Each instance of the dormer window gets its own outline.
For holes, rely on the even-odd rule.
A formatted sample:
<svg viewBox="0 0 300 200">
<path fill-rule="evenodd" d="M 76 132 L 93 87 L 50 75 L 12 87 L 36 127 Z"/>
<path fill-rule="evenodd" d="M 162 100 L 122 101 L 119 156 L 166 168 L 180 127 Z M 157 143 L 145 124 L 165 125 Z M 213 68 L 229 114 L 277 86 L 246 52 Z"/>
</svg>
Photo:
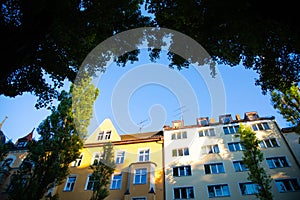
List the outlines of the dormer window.
<svg viewBox="0 0 300 200">
<path fill-rule="evenodd" d="M 219 118 L 219 122 L 225 124 L 232 122 L 232 119 L 231 114 L 227 114 L 229 115 L 221 115 Z"/>
<path fill-rule="evenodd" d="M 247 120 L 251 120 L 249 121 L 256 120 L 259 118 L 259 117 L 257 113 L 258 112 L 246 112 L 244 118 Z"/>
<path fill-rule="evenodd" d="M 21 142 L 18 142 L 17 147 L 20 148 L 25 147 L 27 143 L 28 142 L 23 141 L 19 141 Z"/>
<path fill-rule="evenodd" d="M 200 118 L 197 118 L 197 124 L 201 126 L 205 126 L 209 125 L 209 121 L 208 117 L 204 117 Z"/>
</svg>

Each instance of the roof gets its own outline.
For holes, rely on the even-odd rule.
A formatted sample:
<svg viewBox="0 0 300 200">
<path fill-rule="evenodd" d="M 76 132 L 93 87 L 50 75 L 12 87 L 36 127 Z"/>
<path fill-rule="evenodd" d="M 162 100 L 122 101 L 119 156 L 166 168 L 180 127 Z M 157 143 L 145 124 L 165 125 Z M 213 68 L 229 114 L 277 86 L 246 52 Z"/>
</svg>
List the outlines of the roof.
<svg viewBox="0 0 300 200">
<path fill-rule="evenodd" d="M 162 135 L 162 131 L 157 131 L 153 132 L 149 132 L 141 133 L 128 134 L 120 135 L 121 137 L 121 141 L 132 140 L 138 139 L 142 139 L 151 138 L 157 136 Z"/>
</svg>

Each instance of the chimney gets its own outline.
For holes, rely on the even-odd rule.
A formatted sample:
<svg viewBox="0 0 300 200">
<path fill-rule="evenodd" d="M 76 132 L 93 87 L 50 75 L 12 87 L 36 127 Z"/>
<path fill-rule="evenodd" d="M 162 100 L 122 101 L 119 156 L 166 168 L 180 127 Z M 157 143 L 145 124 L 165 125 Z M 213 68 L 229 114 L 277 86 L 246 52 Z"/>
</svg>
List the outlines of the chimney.
<svg viewBox="0 0 300 200">
<path fill-rule="evenodd" d="M 241 118 L 239 114 L 236 114 L 236 120 L 241 120 Z"/>
</svg>

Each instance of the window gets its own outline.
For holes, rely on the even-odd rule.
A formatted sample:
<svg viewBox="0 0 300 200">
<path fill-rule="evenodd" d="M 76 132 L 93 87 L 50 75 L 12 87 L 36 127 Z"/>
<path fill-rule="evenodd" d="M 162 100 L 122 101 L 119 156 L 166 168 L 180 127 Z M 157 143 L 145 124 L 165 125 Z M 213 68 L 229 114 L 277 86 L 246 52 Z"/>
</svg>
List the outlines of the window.
<svg viewBox="0 0 300 200">
<path fill-rule="evenodd" d="M 186 139 L 187 137 L 187 132 L 185 131 L 182 132 L 172 133 L 171 138 L 172 140 L 181 139 Z"/>
<path fill-rule="evenodd" d="M 205 174 L 214 174 L 225 173 L 225 172 L 224 168 L 223 163 L 214 163 L 212 164 L 205 164 L 204 167 Z"/>
<path fill-rule="evenodd" d="M 111 131 L 105 131 L 107 132 L 102 131 L 100 132 L 99 133 L 97 139 L 98 141 L 103 140 L 109 140 L 111 136 Z"/>
<path fill-rule="evenodd" d="M 232 143 L 228 143 L 228 145 L 229 151 L 234 152 L 234 151 L 238 151 L 245 150 L 245 148 L 243 144 L 239 142 L 234 142 Z"/>
<path fill-rule="evenodd" d="M 218 145 L 219 144 L 214 144 L 216 145 L 210 145 L 202 146 L 202 151 L 204 154 L 208 154 L 219 153 L 220 151 Z"/>
<path fill-rule="evenodd" d="M 107 131 L 105 135 L 105 140 L 109 140 L 111 136 L 111 131 Z"/>
<path fill-rule="evenodd" d="M 64 191 L 73 191 L 76 180 L 76 176 L 74 175 L 72 175 L 68 177 L 64 188 Z"/>
<path fill-rule="evenodd" d="M 260 147 L 263 148 L 271 148 L 278 147 L 280 146 L 276 139 L 277 138 L 269 138 L 271 139 L 266 139 L 261 141 L 260 143 Z"/>
<path fill-rule="evenodd" d="M 104 132 L 103 131 L 99 133 L 98 132 L 98 136 L 97 140 L 100 141 L 98 140 L 103 140 Z"/>
<path fill-rule="evenodd" d="M 268 165 L 270 169 L 277 168 L 289 167 L 290 166 L 288 162 L 286 157 L 282 156 L 283 157 L 276 157 L 266 158 Z"/>
<path fill-rule="evenodd" d="M 207 129 L 201 130 L 199 132 L 199 137 L 208 136 L 216 136 L 215 132 L 213 128 L 209 129 Z"/>
<path fill-rule="evenodd" d="M 240 125 L 237 125 L 233 126 L 229 126 L 223 127 L 223 130 L 225 135 L 230 134 L 234 134 L 238 132 L 239 126 Z"/>
<path fill-rule="evenodd" d="M 259 186 L 255 183 L 249 182 L 247 183 L 239 183 L 239 185 L 242 195 L 250 195 L 257 194 L 259 191 Z"/>
<path fill-rule="evenodd" d="M 10 170 L 11 167 L 13 162 L 13 158 L 8 158 L 2 163 L 2 167 L 0 167 L 4 170 Z"/>
<path fill-rule="evenodd" d="M 116 155 L 116 159 L 115 163 L 117 164 L 121 164 L 124 163 L 125 153 L 125 151 L 118 151 Z"/>
<path fill-rule="evenodd" d="M 74 161 L 72 166 L 74 167 L 79 166 L 80 166 L 81 162 L 82 162 L 83 154 L 82 154 L 78 157 L 80 158 L 78 158 Z"/>
<path fill-rule="evenodd" d="M 213 185 L 207 186 L 208 190 L 209 198 L 218 197 L 226 196 L 230 196 L 229 188 L 228 184 L 222 184 L 218 185 Z"/>
<path fill-rule="evenodd" d="M 267 122 L 263 122 L 265 123 L 261 123 L 253 124 L 252 127 L 253 131 L 264 130 L 269 130 L 270 128 L 270 127 Z"/>
<path fill-rule="evenodd" d="M 276 185 L 279 192 L 287 192 L 300 191 L 300 188 L 298 180 L 295 178 L 291 178 L 293 179 L 285 179 L 275 180 Z"/>
<path fill-rule="evenodd" d="M 235 171 L 236 172 L 248 171 L 250 169 L 246 168 L 245 164 L 241 161 L 233 161 L 233 163 Z"/>
<path fill-rule="evenodd" d="M 21 148 L 26 146 L 27 142 L 25 141 L 20 141 L 19 143 L 18 141 L 17 147 Z"/>
<path fill-rule="evenodd" d="M 142 162 L 149 161 L 150 149 L 143 149 L 145 150 L 140 150 L 139 153 L 139 162 Z"/>
<path fill-rule="evenodd" d="M 182 156 L 188 156 L 189 154 L 189 149 L 187 148 L 181 148 L 177 149 L 173 149 L 172 151 L 172 155 L 173 157 Z"/>
<path fill-rule="evenodd" d="M 139 197 L 135 198 L 132 198 L 132 200 L 146 200 L 146 198 L 144 197 Z"/>
<path fill-rule="evenodd" d="M 92 164 L 93 165 L 99 165 L 97 164 L 101 161 L 100 160 L 104 159 L 102 158 L 102 154 L 100 153 L 96 153 L 93 155 Z"/>
<path fill-rule="evenodd" d="M 140 169 L 136 169 L 135 171 L 134 180 L 134 184 L 146 184 L 147 182 L 147 170 L 146 168 L 142 168 Z"/>
<path fill-rule="evenodd" d="M 111 181 L 111 184 L 110 189 L 113 190 L 119 190 L 121 188 L 122 174 L 117 174 L 113 175 L 113 177 Z"/>
<path fill-rule="evenodd" d="M 194 197 L 194 191 L 193 187 L 177 187 L 179 188 L 175 188 L 173 189 L 174 195 L 174 199 L 193 199 Z"/>
<path fill-rule="evenodd" d="M 85 187 L 85 190 L 93 190 L 95 182 L 96 182 L 95 178 L 91 175 L 88 175 Z"/>
<path fill-rule="evenodd" d="M 173 167 L 173 176 L 191 176 L 191 166 L 180 166 L 178 167 Z"/>
</svg>

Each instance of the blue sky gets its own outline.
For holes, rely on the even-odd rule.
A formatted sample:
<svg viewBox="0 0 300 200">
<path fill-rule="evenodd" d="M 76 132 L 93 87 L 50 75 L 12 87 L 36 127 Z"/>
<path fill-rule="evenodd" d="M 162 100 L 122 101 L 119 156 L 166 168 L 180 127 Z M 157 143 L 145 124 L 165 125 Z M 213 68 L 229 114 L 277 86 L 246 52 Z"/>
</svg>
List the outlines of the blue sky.
<svg viewBox="0 0 300 200">
<path fill-rule="evenodd" d="M 133 133 L 157 130 L 161 130 L 163 125 L 171 125 L 172 120 L 183 118 L 186 125 L 196 124 L 196 117 L 212 117 L 218 120 L 216 115 L 226 114 L 230 114 L 234 117 L 239 114 L 243 117 L 245 112 L 252 111 L 257 111 L 260 116 L 274 116 L 280 127 L 288 127 L 287 123 L 277 111 L 272 107 L 269 95 L 262 95 L 260 87 L 255 86 L 255 80 L 258 76 L 253 70 L 246 69 L 242 66 L 231 67 L 223 65 L 217 65 L 218 77 L 224 87 L 224 92 L 220 86 L 214 83 L 208 83 L 207 78 L 205 73 L 199 72 L 196 67 L 192 66 L 188 69 L 184 69 L 180 71 L 167 68 L 166 58 L 163 54 L 161 59 L 156 63 L 150 63 L 145 53 L 141 54 L 139 62 L 129 64 L 124 68 L 116 66 L 114 63 L 108 66 L 106 72 L 101 76 L 96 84 L 100 90 L 100 94 L 94 105 L 95 115 L 89 128 L 90 133 L 107 117 L 111 118 L 120 134 L 127 133 Z M 2 121 L 6 115 L 8 118 L 2 128 L 5 135 L 15 141 L 20 137 L 23 137 L 37 127 L 44 118 L 50 114 L 49 110 L 43 109 L 36 110 L 34 106 L 37 98 L 29 94 L 24 95 L 11 98 L 0 96 L 0 120 Z M 37 139 L 38 135 L 35 130 L 34 137 Z M 223 108 L 225 113 L 217 113 L 219 110 L 223 112 Z"/>
</svg>

